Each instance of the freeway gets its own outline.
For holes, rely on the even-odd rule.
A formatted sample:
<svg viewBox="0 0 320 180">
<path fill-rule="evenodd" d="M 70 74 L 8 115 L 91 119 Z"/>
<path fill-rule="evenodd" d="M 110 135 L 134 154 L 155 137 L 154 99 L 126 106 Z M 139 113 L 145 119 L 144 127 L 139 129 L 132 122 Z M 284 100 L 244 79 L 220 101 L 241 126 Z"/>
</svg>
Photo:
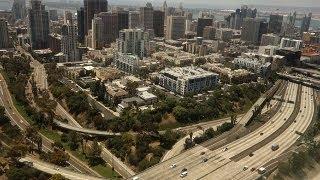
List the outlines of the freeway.
<svg viewBox="0 0 320 180">
<path fill-rule="evenodd" d="M 67 124 L 57 120 L 52 121 L 58 126 L 62 128 L 67 129 L 69 130 L 78 132 L 88 134 L 102 136 L 121 136 L 121 133 L 114 133 L 106 131 L 102 131 L 89 129 L 77 127 Z"/>
<path fill-rule="evenodd" d="M 258 143 L 262 140 L 266 138 L 276 130 L 282 126 L 285 118 L 288 118 L 292 114 L 294 107 L 294 103 L 297 96 L 298 88 L 298 84 L 289 83 L 289 84 L 284 97 L 284 102 L 281 106 L 280 110 L 266 123 L 251 133 L 235 141 L 212 151 L 210 145 L 206 146 L 197 146 L 181 154 L 150 168 L 138 175 L 142 179 L 177 179 L 179 176 L 182 169 L 187 167 L 188 171 L 188 175 L 185 179 L 199 179 L 209 177 L 216 179 L 224 179 L 224 175 L 225 171 L 220 172 L 219 169 L 223 169 L 226 167 L 230 167 L 237 166 L 237 162 L 231 160 L 230 158 Z M 170 169 L 169 166 L 176 163 L 177 168 Z M 209 160 L 207 162 L 203 162 L 204 157 Z M 203 155 L 199 154 L 202 152 L 206 153 Z"/>
<path fill-rule="evenodd" d="M 15 107 L 12 101 L 11 96 L 5 81 L 1 74 L 0 76 L 0 91 L 1 89 L 0 98 L 1 104 L 5 107 L 6 113 L 9 117 L 11 121 L 15 124 L 23 131 L 24 131 L 31 125 L 23 118 Z M 85 172 L 93 175 L 98 176 L 98 174 L 86 165 L 72 155 L 72 154 L 68 153 L 70 156 L 69 164 L 75 169 L 80 172 Z M 51 151 L 52 149 L 51 143 L 52 145 L 52 141 L 41 134 L 43 147 L 45 151 Z"/>
<path fill-rule="evenodd" d="M 203 131 L 198 129 L 200 126 L 203 130 L 204 129 L 212 128 L 216 130 L 217 127 L 222 124 L 231 120 L 231 119 L 229 116 L 228 118 L 224 118 L 222 119 L 209 122 L 205 123 L 201 123 L 185 127 L 173 129 L 176 130 L 189 132 L 193 132 L 193 135 L 194 137 L 202 134 Z M 161 161 L 162 162 L 171 158 L 181 153 L 184 149 L 184 144 L 187 137 L 188 139 L 189 135 L 188 135 L 179 140 L 172 148 L 172 149 L 166 152 Z M 273 100 L 271 100 L 270 105 L 272 106 L 268 107 L 265 106 L 262 110 L 261 114 L 265 114 L 278 105 L 279 101 Z M 243 116 L 243 114 L 242 114 L 237 117 L 237 121 L 240 120 Z"/>
<path fill-rule="evenodd" d="M 313 89 L 306 87 L 302 87 L 302 94 L 299 113 L 296 118 L 295 117 L 296 122 L 291 124 L 281 135 L 276 138 L 271 142 L 265 145 L 261 148 L 254 152 L 254 157 L 246 157 L 237 162 L 238 166 L 228 167 L 232 168 L 231 172 L 228 177 L 236 179 L 254 179 L 260 176 L 256 171 L 243 171 L 243 166 L 248 166 L 249 169 L 253 167 L 256 168 L 264 167 L 265 164 L 273 159 L 277 158 L 279 156 L 283 153 L 297 141 L 301 136 L 295 132 L 304 133 L 312 121 L 314 110 Z M 279 149 L 275 151 L 271 151 L 271 147 L 274 143 L 279 145 Z"/>
<path fill-rule="evenodd" d="M 55 174 L 60 174 L 65 177 L 69 179 L 76 180 L 89 180 L 87 179 L 94 180 L 101 180 L 104 178 L 100 178 L 79 173 L 72 171 L 66 168 L 58 167 L 56 165 L 44 162 L 45 161 L 41 161 L 30 156 L 28 156 L 23 158 L 22 158 L 18 161 L 23 162 L 32 162 L 32 167 L 39 170 L 47 173 L 52 175 Z"/>
</svg>

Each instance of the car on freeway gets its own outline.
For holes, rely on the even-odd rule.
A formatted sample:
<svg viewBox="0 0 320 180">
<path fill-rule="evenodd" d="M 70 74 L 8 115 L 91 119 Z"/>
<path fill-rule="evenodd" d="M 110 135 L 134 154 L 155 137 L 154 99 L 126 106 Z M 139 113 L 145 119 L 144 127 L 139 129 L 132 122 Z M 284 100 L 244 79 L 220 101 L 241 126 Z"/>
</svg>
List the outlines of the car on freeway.
<svg viewBox="0 0 320 180">
<path fill-rule="evenodd" d="M 187 171 L 187 168 L 183 168 L 181 172 L 181 173 Z"/>
<path fill-rule="evenodd" d="M 186 177 L 188 174 L 188 173 L 189 172 L 185 171 L 181 173 L 180 176 L 182 178 Z"/>
<path fill-rule="evenodd" d="M 246 171 L 248 168 L 248 166 L 244 166 L 243 169 L 243 171 Z"/>
<path fill-rule="evenodd" d="M 274 144 L 271 146 L 271 150 L 274 151 L 278 150 L 279 149 L 279 145 L 278 144 Z"/>
<path fill-rule="evenodd" d="M 178 166 L 176 164 L 172 164 L 171 166 L 170 164 L 170 168 L 174 168 Z"/>
<path fill-rule="evenodd" d="M 260 174 L 264 174 L 266 171 L 267 170 L 263 167 L 260 167 L 258 170 L 259 175 Z"/>
</svg>

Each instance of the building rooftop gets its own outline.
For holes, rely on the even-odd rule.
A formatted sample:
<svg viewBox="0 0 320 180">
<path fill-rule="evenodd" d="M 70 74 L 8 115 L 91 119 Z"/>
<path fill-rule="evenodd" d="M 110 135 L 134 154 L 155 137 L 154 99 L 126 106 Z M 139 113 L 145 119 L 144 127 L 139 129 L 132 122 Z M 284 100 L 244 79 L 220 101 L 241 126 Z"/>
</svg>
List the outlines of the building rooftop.
<svg viewBox="0 0 320 180">
<path fill-rule="evenodd" d="M 172 76 L 177 77 L 181 79 L 186 79 L 202 77 L 210 75 L 218 75 L 215 73 L 213 73 L 205 70 L 201 68 L 190 66 L 186 67 L 181 67 L 167 68 L 165 70 L 161 71 L 161 73 L 166 74 L 168 74 Z"/>
</svg>

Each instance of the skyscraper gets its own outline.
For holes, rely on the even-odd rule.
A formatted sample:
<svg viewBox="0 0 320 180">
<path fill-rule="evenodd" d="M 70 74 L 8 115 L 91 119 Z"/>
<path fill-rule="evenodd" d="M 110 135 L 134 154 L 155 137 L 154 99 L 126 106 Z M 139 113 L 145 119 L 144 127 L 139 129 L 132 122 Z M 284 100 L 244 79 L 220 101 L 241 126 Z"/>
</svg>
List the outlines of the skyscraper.
<svg viewBox="0 0 320 180">
<path fill-rule="evenodd" d="M 172 39 L 174 40 L 179 39 L 184 37 L 186 25 L 185 26 L 186 21 L 186 17 L 182 16 L 170 16 L 167 18 L 167 22 L 166 39 Z"/>
<path fill-rule="evenodd" d="M 140 21 L 141 25 L 144 29 L 145 30 L 149 29 L 153 29 L 153 8 L 151 3 L 147 3 L 145 7 L 141 7 L 140 10 Z"/>
<path fill-rule="evenodd" d="M 140 27 L 140 13 L 137 11 L 130 11 L 129 14 L 129 28 L 132 29 L 132 28 L 136 28 Z"/>
<path fill-rule="evenodd" d="M 281 31 L 281 29 L 283 21 L 283 15 L 273 14 L 271 14 L 270 17 L 268 29 L 268 32 L 271 33 L 279 34 Z"/>
<path fill-rule="evenodd" d="M 117 11 L 118 21 L 118 30 L 127 29 L 129 28 L 129 13 L 128 11 L 120 10 L 122 11 Z"/>
<path fill-rule="evenodd" d="M 197 32 L 197 36 L 199 37 L 203 37 L 203 29 L 207 26 L 212 26 L 213 22 L 213 19 L 211 18 L 198 18 Z"/>
<path fill-rule="evenodd" d="M 261 39 L 262 35 L 263 34 L 267 33 L 267 29 L 268 25 L 266 21 L 262 19 L 252 18 L 245 18 L 243 22 L 242 28 L 241 39 L 241 40 L 255 44 L 259 44 Z"/>
<path fill-rule="evenodd" d="M 94 14 L 97 14 L 101 12 L 107 12 L 108 10 L 108 1 L 106 0 L 84 0 L 84 23 L 85 29 L 84 29 L 85 34 L 87 34 L 89 29 L 91 29 L 92 25 L 92 19 L 94 18 Z"/>
<path fill-rule="evenodd" d="M 124 29 L 119 32 L 119 38 L 117 39 L 118 51 L 120 53 L 126 54 L 130 54 L 137 55 L 141 60 L 144 56 L 144 43 L 145 45 L 144 38 L 144 34 L 143 30 L 139 29 Z"/>
<path fill-rule="evenodd" d="M 12 8 L 12 11 L 16 20 L 19 19 L 24 19 L 26 16 L 26 4 L 25 0 L 14 0 Z"/>
<path fill-rule="evenodd" d="M 63 53 L 67 62 L 74 61 L 78 61 L 79 59 L 79 54 L 77 46 L 77 39 L 76 26 L 74 25 L 68 20 L 68 22 L 62 26 L 61 31 L 61 37 L 62 35 L 61 42 L 61 50 Z"/>
<path fill-rule="evenodd" d="M 8 30 L 7 21 L 4 19 L 0 19 L 0 41 L 1 39 L 0 44 L 0 49 L 3 48 L 8 48 L 9 46 L 9 37 Z"/>
<path fill-rule="evenodd" d="M 58 21 L 58 14 L 56 9 L 52 10 L 49 10 L 49 19 L 52 21 Z"/>
<path fill-rule="evenodd" d="M 78 10 L 77 11 L 77 18 L 78 34 L 78 40 L 80 43 L 84 43 L 85 35 L 85 31 L 84 16 L 84 8 L 82 7 Z"/>
<path fill-rule="evenodd" d="M 157 37 L 164 37 L 164 19 L 165 14 L 164 12 L 159 10 L 155 10 L 153 15 L 153 19 L 154 35 Z"/>
<path fill-rule="evenodd" d="M 64 24 L 69 24 L 67 23 L 73 24 L 73 16 L 71 12 L 69 11 L 65 11 L 64 14 Z"/>
<path fill-rule="evenodd" d="M 48 47 L 49 29 L 49 17 L 48 13 L 45 9 L 45 7 L 41 2 L 41 0 L 31 0 L 31 9 L 29 9 L 29 28 L 30 40 L 32 49 L 44 49 Z"/>
<path fill-rule="evenodd" d="M 309 30 L 311 20 L 312 16 L 312 13 L 309 13 L 307 17 L 306 14 L 303 18 L 301 23 L 300 34 L 303 34 L 303 32 L 308 32 Z"/>
<path fill-rule="evenodd" d="M 105 42 L 103 38 L 103 22 L 101 17 L 97 17 L 97 16 L 93 18 L 92 23 L 92 39 L 92 43 L 91 47 L 94 49 L 100 49 L 104 46 L 104 42 Z"/>
<path fill-rule="evenodd" d="M 119 32 L 118 27 L 118 15 L 117 13 L 109 12 L 102 12 L 98 14 L 97 13 L 97 17 L 101 18 L 103 27 L 102 28 L 102 41 L 104 45 L 108 45 L 113 42 L 115 42 Z"/>
</svg>

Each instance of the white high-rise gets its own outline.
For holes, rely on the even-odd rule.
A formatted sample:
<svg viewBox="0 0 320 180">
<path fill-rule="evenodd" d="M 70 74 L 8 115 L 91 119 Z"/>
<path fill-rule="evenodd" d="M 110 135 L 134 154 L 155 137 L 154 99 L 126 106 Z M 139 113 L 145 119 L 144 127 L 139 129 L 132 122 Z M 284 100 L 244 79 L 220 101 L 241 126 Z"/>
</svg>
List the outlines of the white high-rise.
<svg viewBox="0 0 320 180">
<path fill-rule="evenodd" d="M 61 50 L 65 57 L 65 61 L 70 62 L 79 61 L 79 52 L 77 46 L 77 37 L 76 26 L 68 22 L 68 23 L 63 25 L 62 27 L 62 31 L 61 36 L 62 34 L 61 43 Z"/>
<path fill-rule="evenodd" d="M 145 49 L 144 31 L 141 29 L 124 29 L 119 32 L 119 38 L 117 39 L 118 51 L 120 53 L 125 54 L 129 54 L 136 55 L 140 58 L 142 59 L 144 57 L 145 53 L 144 49 Z"/>
</svg>

